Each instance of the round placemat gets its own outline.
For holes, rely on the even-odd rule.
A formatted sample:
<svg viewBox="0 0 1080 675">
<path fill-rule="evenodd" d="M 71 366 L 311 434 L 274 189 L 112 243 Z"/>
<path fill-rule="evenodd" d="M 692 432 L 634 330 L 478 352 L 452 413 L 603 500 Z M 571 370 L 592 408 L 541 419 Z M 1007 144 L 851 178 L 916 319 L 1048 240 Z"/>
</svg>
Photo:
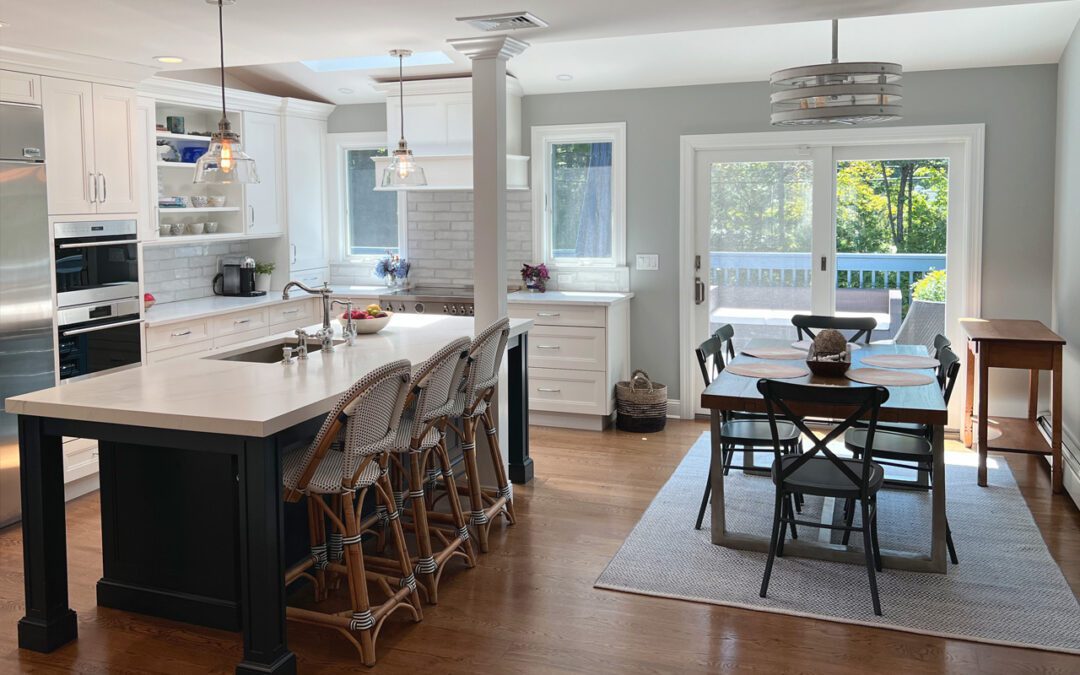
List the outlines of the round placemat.
<svg viewBox="0 0 1080 675">
<path fill-rule="evenodd" d="M 807 355 L 805 351 L 788 347 L 757 347 L 742 350 L 742 353 L 752 357 L 763 359 L 786 360 L 804 360 Z"/>
<path fill-rule="evenodd" d="M 865 357 L 860 361 L 865 365 L 882 367 L 886 368 L 909 369 L 929 369 L 938 367 L 940 364 L 938 360 L 930 357 L 914 355 L 900 354 L 878 354 Z"/>
<path fill-rule="evenodd" d="M 801 340 L 791 343 L 791 347 L 805 351 L 809 351 L 813 341 L 808 339 L 805 340 Z M 862 347 L 857 343 L 849 343 L 852 351 L 860 349 Z"/>
<path fill-rule="evenodd" d="M 751 378 L 784 379 L 801 377 L 810 374 L 806 368 L 780 364 L 760 363 L 741 363 L 728 365 L 725 370 L 733 374 Z"/>
<path fill-rule="evenodd" d="M 885 386 L 919 386 L 929 384 L 935 381 L 934 377 L 920 373 L 915 373 L 899 370 L 888 370 L 873 368 L 857 368 L 846 371 L 845 376 L 849 379 L 862 383 Z"/>
</svg>

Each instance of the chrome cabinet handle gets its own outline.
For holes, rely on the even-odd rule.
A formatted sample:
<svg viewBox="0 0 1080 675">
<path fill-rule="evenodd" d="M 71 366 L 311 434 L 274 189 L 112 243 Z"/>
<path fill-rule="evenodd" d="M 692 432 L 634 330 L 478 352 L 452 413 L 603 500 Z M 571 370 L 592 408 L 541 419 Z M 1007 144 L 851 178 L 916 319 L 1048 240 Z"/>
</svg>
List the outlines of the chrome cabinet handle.
<svg viewBox="0 0 1080 675">
<path fill-rule="evenodd" d="M 98 183 L 94 174 L 92 173 L 88 173 L 88 191 L 92 191 L 92 195 L 90 199 L 90 203 L 97 203 L 98 199 Z"/>
<path fill-rule="evenodd" d="M 190 335 L 193 332 L 189 329 L 190 330 L 183 330 L 185 331 L 171 333 L 170 337 L 182 337 Z"/>
<path fill-rule="evenodd" d="M 537 350 L 538 349 L 553 350 L 559 350 L 561 346 L 555 345 L 536 345 Z"/>
<path fill-rule="evenodd" d="M 241 325 L 245 324 L 250 323 L 251 319 L 241 319 L 239 320 L 234 320 L 234 325 Z"/>
<path fill-rule="evenodd" d="M 557 312 L 537 312 L 537 316 L 540 317 L 553 318 L 562 316 Z"/>
<path fill-rule="evenodd" d="M 284 315 L 295 314 L 299 312 L 300 311 L 297 307 L 297 309 L 286 310 L 282 311 L 283 316 Z"/>
<path fill-rule="evenodd" d="M 98 176 L 101 182 L 101 197 L 100 202 L 104 204 L 107 200 L 107 182 L 106 177 L 101 173 L 97 173 Z"/>
<path fill-rule="evenodd" d="M 142 319 L 137 319 L 133 320 L 111 323 L 99 326 L 86 328 L 60 331 L 63 336 L 71 336 L 88 333 L 97 332 L 110 329 L 142 323 Z"/>
<path fill-rule="evenodd" d="M 56 247 L 60 249 L 75 249 L 90 248 L 107 246 L 136 245 L 137 239 L 124 239 L 122 240 L 109 240 L 94 242 L 87 242 L 68 244 L 61 244 Z"/>
<path fill-rule="evenodd" d="M 550 388 L 538 387 L 538 392 L 555 393 L 560 393 L 562 389 L 558 388 Z"/>
</svg>

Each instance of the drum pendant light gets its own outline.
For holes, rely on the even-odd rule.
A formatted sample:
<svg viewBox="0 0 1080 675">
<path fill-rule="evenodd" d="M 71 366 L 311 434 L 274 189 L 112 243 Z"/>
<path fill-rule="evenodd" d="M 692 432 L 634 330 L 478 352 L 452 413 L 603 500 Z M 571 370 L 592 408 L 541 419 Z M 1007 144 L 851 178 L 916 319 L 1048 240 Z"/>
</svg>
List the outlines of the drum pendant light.
<svg viewBox="0 0 1080 675">
<path fill-rule="evenodd" d="M 902 76 L 902 68 L 900 64 L 883 62 L 838 62 L 838 20 L 832 20 L 832 58 L 830 63 L 785 69 L 772 73 L 770 82 L 776 89 L 771 96 L 771 125 L 849 125 L 890 121 L 901 118 L 902 87 L 899 82 Z"/>
<path fill-rule="evenodd" d="M 235 0 L 206 0 L 207 4 L 217 5 L 219 17 L 219 44 L 222 116 L 217 131 L 212 134 L 208 151 L 196 161 L 194 182 L 223 184 L 238 183 L 259 183 L 255 161 L 242 150 L 239 135 L 231 130 L 231 125 L 227 117 L 225 94 L 225 77 L 223 23 L 223 6 L 235 4 Z"/>
<path fill-rule="evenodd" d="M 412 152 L 409 148 L 405 137 L 404 124 L 403 69 L 403 59 L 412 55 L 412 51 L 405 49 L 390 50 L 390 55 L 399 59 L 399 95 L 400 127 L 401 134 L 397 148 L 393 153 L 393 158 L 389 166 L 384 170 L 381 185 L 385 188 L 395 188 L 399 189 L 427 185 L 426 175 L 423 168 L 417 164 Z"/>
</svg>

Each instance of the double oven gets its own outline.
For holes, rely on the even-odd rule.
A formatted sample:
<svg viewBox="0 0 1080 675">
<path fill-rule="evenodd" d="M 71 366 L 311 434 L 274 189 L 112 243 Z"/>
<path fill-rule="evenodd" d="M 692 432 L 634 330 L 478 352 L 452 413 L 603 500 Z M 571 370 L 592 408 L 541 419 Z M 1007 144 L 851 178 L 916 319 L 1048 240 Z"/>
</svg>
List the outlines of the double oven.
<svg viewBox="0 0 1080 675">
<path fill-rule="evenodd" d="M 131 220 L 60 222 L 54 224 L 53 257 L 57 305 L 59 376 L 61 381 L 141 363 L 141 327 L 137 241 L 137 221 Z"/>
</svg>

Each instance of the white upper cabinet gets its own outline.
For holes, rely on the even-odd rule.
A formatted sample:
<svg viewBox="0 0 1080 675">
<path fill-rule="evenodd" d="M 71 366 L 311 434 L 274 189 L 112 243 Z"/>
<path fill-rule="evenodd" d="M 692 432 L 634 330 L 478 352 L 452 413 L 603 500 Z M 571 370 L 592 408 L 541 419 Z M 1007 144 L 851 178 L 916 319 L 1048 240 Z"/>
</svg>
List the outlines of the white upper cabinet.
<svg viewBox="0 0 1080 675">
<path fill-rule="evenodd" d="M 47 163 L 49 213 L 53 215 L 135 213 L 138 207 L 136 167 L 135 120 L 136 95 L 133 89 L 57 78 L 44 77 L 42 81 L 42 104 L 44 120 Z"/>
<path fill-rule="evenodd" d="M 287 115 L 284 119 L 285 131 L 285 167 L 288 231 L 290 247 L 290 270 L 307 270 L 325 267 L 327 263 L 326 226 L 324 195 L 324 150 L 326 135 L 326 121 L 304 117 Z"/>
<path fill-rule="evenodd" d="M 41 101 L 41 76 L 13 71 L 0 70 L 0 101 L 16 103 L 40 105 Z"/>
<path fill-rule="evenodd" d="M 97 207 L 97 213 L 135 213 L 138 208 L 138 182 L 136 176 L 136 152 L 135 135 L 137 126 L 135 112 L 137 97 L 133 89 L 93 83 L 93 103 L 95 163 L 101 186 Z"/>
<path fill-rule="evenodd" d="M 48 212 L 55 215 L 96 213 L 96 194 L 98 184 L 94 161 L 94 133 L 92 109 L 92 84 L 85 82 L 53 78 L 43 78 L 42 104 L 47 165 Z"/>
<path fill-rule="evenodd" d="M 247 111 L 243 117 L 243 130 L 242 141 L 245 152 L 255 160 L 260 183 L 245 185 L 246 221 L 246 232 L 251 235 L 282 234 L 285 212 L 283 186 L 285 182 L 283 177 L 284 167 L 282 144 L 282 125 L 281 116 Z"/>
</svg>

